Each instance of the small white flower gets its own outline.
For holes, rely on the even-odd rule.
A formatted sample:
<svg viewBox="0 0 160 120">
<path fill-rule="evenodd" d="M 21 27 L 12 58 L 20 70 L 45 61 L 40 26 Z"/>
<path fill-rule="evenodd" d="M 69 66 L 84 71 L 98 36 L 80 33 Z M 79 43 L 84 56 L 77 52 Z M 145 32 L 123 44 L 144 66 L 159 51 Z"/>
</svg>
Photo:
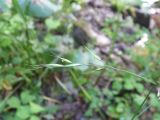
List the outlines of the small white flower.
<svg viewBox="0 0 160 120">
<path fill-rule="evenodd" d="M 157 89 L 157 96 L 160 101 L 160 87 L 158 88 Z"/>
<path fill-rule="evenodd" d="M 139 46 L 143 48 L 145 47 L 145 44 L 148 40 L 148 34 L 146 33 L 144 33 L 142 37 L 142 38 L 134 45 Z"/>
<path fill-rule="evenodd" d="M 75 11 L 77 11 L 81 10 L 81 6 L 78 4 L 74 3 L 73 2 L 72 7 Z"/>
<path fill-rule="evenodd" d="M 145 6 L 149 7 L 153 5 L 154 3 L 158 1 L 159 0 L 142 0 L 143 4 L 141 5 L 143 6 L 147 7 Z"/>
</svg>

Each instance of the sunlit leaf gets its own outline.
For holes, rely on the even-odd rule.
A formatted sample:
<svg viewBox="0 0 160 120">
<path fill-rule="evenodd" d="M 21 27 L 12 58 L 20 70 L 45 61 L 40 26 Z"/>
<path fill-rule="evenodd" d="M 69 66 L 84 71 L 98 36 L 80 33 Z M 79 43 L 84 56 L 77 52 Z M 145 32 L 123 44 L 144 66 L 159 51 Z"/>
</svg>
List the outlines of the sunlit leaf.
<svg viewBox="0 0 160 120">
<path fill-rule="evenodd" d="M 30 116 L 30 110 L 29 106 L 23 106 L 19 107 L 16 113 L 16 116 L 21 119 L 23 120 L 29 118 Z"/>
<path fill-rule="evenodd" d="M 40 118 L 36 116 L 31 116 L 30 120 L 40 120 Z"/>
<path fill-rule="evenodd" d="M 50 18 L 45 21 L 45 22 L 49 30 L 58 28 L 60 25 L 61 24 L 59 20 L 54 20 Z"/>
<path fill-rule="evenodd" d="M 31 91 L 23 91 L 20 96 L 22 103 L 26 103 L 25 104 L 30 102 L 34 100 L 35 100 L 35 96 L 34 96 L 29 92 Z"/>
<path fill-rule="evenodd" d="M 32 113 L 39 113 L 45 111 L 45 109 L 39 105 L 35 103 L 31 102 L 30 103 L 30 108 Z"/>
<path fill-rule="evenodd" d="M 15 98 L 14 96 L 10 98 L 7 102 L 9 106 L 9 107 L 14 108 L 18 108 L 20 105 L 20 101 L 16 96 Z"/>
</svg>

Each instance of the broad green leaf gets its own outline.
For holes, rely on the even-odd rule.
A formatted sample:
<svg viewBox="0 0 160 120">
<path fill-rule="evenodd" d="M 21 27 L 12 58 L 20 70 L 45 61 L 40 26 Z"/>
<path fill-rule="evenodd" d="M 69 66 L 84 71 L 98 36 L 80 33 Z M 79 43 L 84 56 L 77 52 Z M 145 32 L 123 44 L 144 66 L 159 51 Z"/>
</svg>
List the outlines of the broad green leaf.
<svg viewBox="0 0 160 120">
<path fill-rule="evenodd" d="M 59 20 L 54 20 L 51 18 L 47 18 L 49 19 L 46 19 L 45 23 L 47 26 L 49 30 L 58 28 L 60 25 L 61 24 Z"/>
<path fill-rule="evenodd" d="M 20 105 L 20 100 L 16 97 L 12 96 L 14 97 L 11 97 L 9 100 L 8 98 L 7 104 L 10 106 L 8 107 L 14 108 L 18 108 Z"/>
<path fill-rule="evenodd" d="M 135 86 L 138 92 L 141 93 L 144 91 L 144 87 L 143 84 L 139 83 L 135 83 L 137 84 Z"/>
<path fill-rule="evenodd" d="M 12 61 L 14 65 L 15 64 L 20 64 L 22 62 L 22 58 L 20 57 L 14 57 Z"/>
<path fill-rule="evenodd" d="M 118 116 L 120 115 L 116 112 L 116 108 L 113 106 L 109 106 L 108 109 L 108 113 L 111 117 L 116 118 L 120 117 Z"/>
<path fill-rule="evenodd" d="M 119 103 L 116 108 L 116 110 L 119 114 L 120 113 L 124 112 L 125 108 L 125 107 L 123 103 Z"/>
<path fill-rule="evenodd" d="M 88 80 L 83 77 L 82 77 L 80 78 L 79 79 L 79 84 L 82 85 L 88 82 Z"/>
<path fill-rule="evenodd" d="M 60 36 L 58 36 L 49 34 L 45 36 L 45 42 L 49 45 L 56 45 L 57 47 L 57 45 L 60 41 L 62 37 Z"/>
<path fill-rule="evenodd" d="M 16 113 L 16 116 L 21 119 L 24 120 L 30 117 L 30 110 L 29 106 L 22 106 L 20 107 L 19 107 Z"/>
<path fill-rule="evenodd" d="M 46 111 L 45 110 L 44 108 L 37 104 L 32 102 L 30 102 L 30 105 L 31 113 L 35 113 L 36 114 L 42 112 Z"/>
<path fill-rule="evenodd" d="M 20 96 L 22 103 L 26 104 L 27 103 L 31 102 L 31 101 L 35 100 L 35 96 L 30 93 L 30 91 L 26 91 L 28 90 L 24 91 L 23 91 Z"/>
<path fill-rule="evenodd" d="M 150 104 L 154 107 L 159 109 L 160 111 L 160 102 L 158 98 L 155 94 L 151 94 L 150 97 Z"/>
<path fill-rule="evenodd" d="M 160 118 L 160 113 L 155 113 L 153 117 L 153 120 L 159 120 Z"/>
<path fill-rule="evenodd" d="M 128 90 L 131 90 L 135 88 L 135 85 L 133 80 L 127 79 L 129 80 L 126 80 L 124 84 L 124 88 Z"/>
<path fill-rule="evenodd" d="M 10 38 L 4 37 L 5 38 L 2 37 L 0 41 L 0 47 L 7 47 L 11 45 L 12 44 L 12 40 L 8 39 Z"/>
<path fill-rule="evenodd" d="M 0 112 L 2 112 L 4 110 L 6 103 L 5 101 L 0 101 Z"/>
<path fill-rule="evenodd" d="M 134 95 L 134 100 L 136 104 L 137 102 L 137 105 L 141 105 L 145 98 L 144 96 L 136 95 Z"/>
<path fill-rule="evenodd" d="M 123 86 L 122 87 L 122 82 L 116 81 L 114 81 L 112 85 L 112 88 L 115 90 L 120 91 L 121 90 Z"/>
<path fill-rule="evenodd" d="M 41 120 L 39 117 L 35 116 L 31 116 L 30 120 Z"/>
</svg>

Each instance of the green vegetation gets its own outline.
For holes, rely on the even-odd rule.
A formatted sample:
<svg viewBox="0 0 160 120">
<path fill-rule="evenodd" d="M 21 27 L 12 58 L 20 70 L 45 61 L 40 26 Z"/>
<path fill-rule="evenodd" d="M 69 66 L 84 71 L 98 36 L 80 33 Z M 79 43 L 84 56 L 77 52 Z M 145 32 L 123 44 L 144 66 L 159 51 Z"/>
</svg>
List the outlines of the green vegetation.
<svg viewBox="0 0 160 120">
<path fill-rule="evenodd" d="M 160 101 L 158 100 L 156 88 L 160 85 L 160 53 L 159 28 L 152 31 L 141 27 L 133 22 L 132 18 L 122 19 L 122 15 L 117 12 L 115 17 L 110 19 L 106 19 L 102 31 L 106 35 L 112 40 L 111 48 L 107 53 L 109 57 L 105 57 L 96 50 L 94 43 L 88 43 L 87 45 L 76 48 L 74 46 L 75 41 L 71 35 L 72 27 L 75 21 L 69 15 L 74 11 L 71 5 L 73 0 L 65 1 L 64 3 L 57 7 L 50 13 L 37 12 L 40 8 L 29 10 L 27 6 L 26 9 L 22 10 L 21 5 L 17 0 L 13 0 L 11 8 L 7 6 L 2 10 L 6 11 L 0 14 L 0 97 L 0 119 L 5 120 L 63 120 L 68 120 L 75 119 L 75 116 L 81 115 L 81 119 L 90 120 L 94 118 L 97 120 L 114 119 L 126 120 L 145 119 L 149 117 L 154 120 L 160 120 Z M 125 53 L 117 55 L 126 62 L 120 62 L 116 59 L 112 59 L 113 53 L 114 55 L 116 43 L 122 43 L 126 44 Z M 149 39 L 144 48 L 139 46 L 135 47 L 136 40 L 140 39 L 144 33 L 148 33 Z M 81 0 L 77 0 L 76 4 L 84 6 Z M 127 55 L 129 57 L 127 60 L 123 57 Z M 67 15 L 68 18 L 63 17 Z M 36 17 L 42 17 L 39 19 Z"/>
</svg>

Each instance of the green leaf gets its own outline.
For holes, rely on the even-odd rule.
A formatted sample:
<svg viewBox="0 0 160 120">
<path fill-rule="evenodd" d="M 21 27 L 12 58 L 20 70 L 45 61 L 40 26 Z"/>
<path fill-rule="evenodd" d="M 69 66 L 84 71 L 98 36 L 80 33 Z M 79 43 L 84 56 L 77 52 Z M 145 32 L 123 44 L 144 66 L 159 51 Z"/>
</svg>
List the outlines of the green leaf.
<svg viewBox="0 0 160 120">
<path fill-rule="evenodd" d="M 22 62 L 22 58 L 20 57 L 14 57 L 12 61 L 13 64 L 20 64 Z"/>
<path fill-rule="evenodd" d="M 0 101 L 0 112 L 2 112 L 4 110 L 6 103 L 5 101 Z"/>
<path fill-rule="evenodd" d="M 108 113 L 111 117 L 116 118 L 120 117 L 118 116 L 120 115 L 116 112 L 116 108 L 113 106 L 109 106 L 108 109 Z"/>
<path fill-rule="evenodd" d="M 44 108 L 37 104 L 32 102 L 30 102 L 30 105 L 31 113 L 37 114 L 38 113 L 44 112 L 46 110 Z"/>
<path fill-rule="evenodd" d="M 125 108 L 123 103 L 119 103 L 116 108 L 116 111 L 119 113 L 125 112 L 124 111 Z"/>
<path fill-rule="evenodd" d="M 7 104 L 10 106 L 8 107 L 14 108 L 18 108 L 20 105 L 20 100 L 16 97 L 12 96 L 14 97 L 11 97 L 9 100 L 8 98 Z"/>
<path fill-rule="evenodd" d="M 129 80 L 126 80 L 124 84 L 124 88 L 128 90 L 131 90 L 135 88 L 134 83 L 132 80 L 128 79 Z"/>
<path fill-rule="evenodd" d="M 138 92 L 141 93 L 144 91 L 144 87 L 143 84 L 139 83 L 135 83 L 137 84 L 135 86 Z"/>
<path fill-rule="evenodd" d="M 12 40 L 10 40 L 10 39 L 6 37 L 2 37 L 0 41 L 0 47 L 6 47 L 11 45 L 12 44 Z"/>
<path fill-rule="evenodd" d="M 160 111 L 160 102 L 156 95 L 155 94 L 151 94 L 150 97 L 150 104 L 154 107 L 159 109 Z"/>
<path fill-rule="evenodd" d="M 85 113 L 86 118 L 87 117 L 89 117 L 93 116 L 93 109 L 88 109 Z"/>
<path fill-rule="evenodd" d="M 22 118 L 17 117 L 19 116 L 14 116 L 14 118 L 12 117 L 9 119 L 5 119 L 8 120 L 22 120 Z"/>
<path fill-rule="evenodd" d="M 58 45 L 61 39 L 61 37 L 59 36 L 49 34 L 45 36 L 45 42 L 49 45 L 56 45 L 57 47 L 57 43 Z"/>
<path fill-rule="evenodd" d="M 160 113 L 155 113 L 153 117 L 153 120 L 160 120 Z"/>
<path fill-rule="evenodd" d="M 137 105 L 141 105 L 145 98 L 144 96 L 136 95 L 134 95 L 134 100 L 136 104 L 137 102 Z"/>
<path fill-rule="evenodd" d="M 49 30 L 53 29 L 57 29 L 61 24 L 59 20 L 54 20 L 51 18 L 47 19 L 46 19 L 45 23 Z"/>
<path fill-rule="evenodd" d="M 30 110 L 29 106 L 22 106 L 20 107 L 19 107 L 16 113 L 16 116 L 21 119 L 24 120 L 30 117 Z"/>
<path fill-rule="evenodd" d="M 79 84 L 82 85 L 83 85 L 89 81 L 83 77 L 80 77 L 79 80 Z"/>
<path fill-rule="evenodd" d="M 36 116 L 31 116 L 30 120 L 40 120 L 40 118 Z"/>
<path fill-rule="evenodd" d="M 47 113 L 49 114 L 53 114 L 57 113 L 58 109 L 59 111 L 59 106 L 55 104 L 54 104 L 47 106 L 46 110 L 47 108 Z"/>
<path fill-rule="evenodd" d="M 22 103 L 27 104 L 25 103 L 33 102 L 31 101 L 35 100 L 35 96 L 30 93 L 30 92 L 26 90 L 27 91 L 23 91 L 20 96 Z"/>
<path fill-rule="evenodd" d="M 121 90 L 123 86 L 122 87 L 122 82 L 118 81 L 114 81 L 112 85 L 112 88 L 115 90 L 120 91 Z"/>
</svg>

